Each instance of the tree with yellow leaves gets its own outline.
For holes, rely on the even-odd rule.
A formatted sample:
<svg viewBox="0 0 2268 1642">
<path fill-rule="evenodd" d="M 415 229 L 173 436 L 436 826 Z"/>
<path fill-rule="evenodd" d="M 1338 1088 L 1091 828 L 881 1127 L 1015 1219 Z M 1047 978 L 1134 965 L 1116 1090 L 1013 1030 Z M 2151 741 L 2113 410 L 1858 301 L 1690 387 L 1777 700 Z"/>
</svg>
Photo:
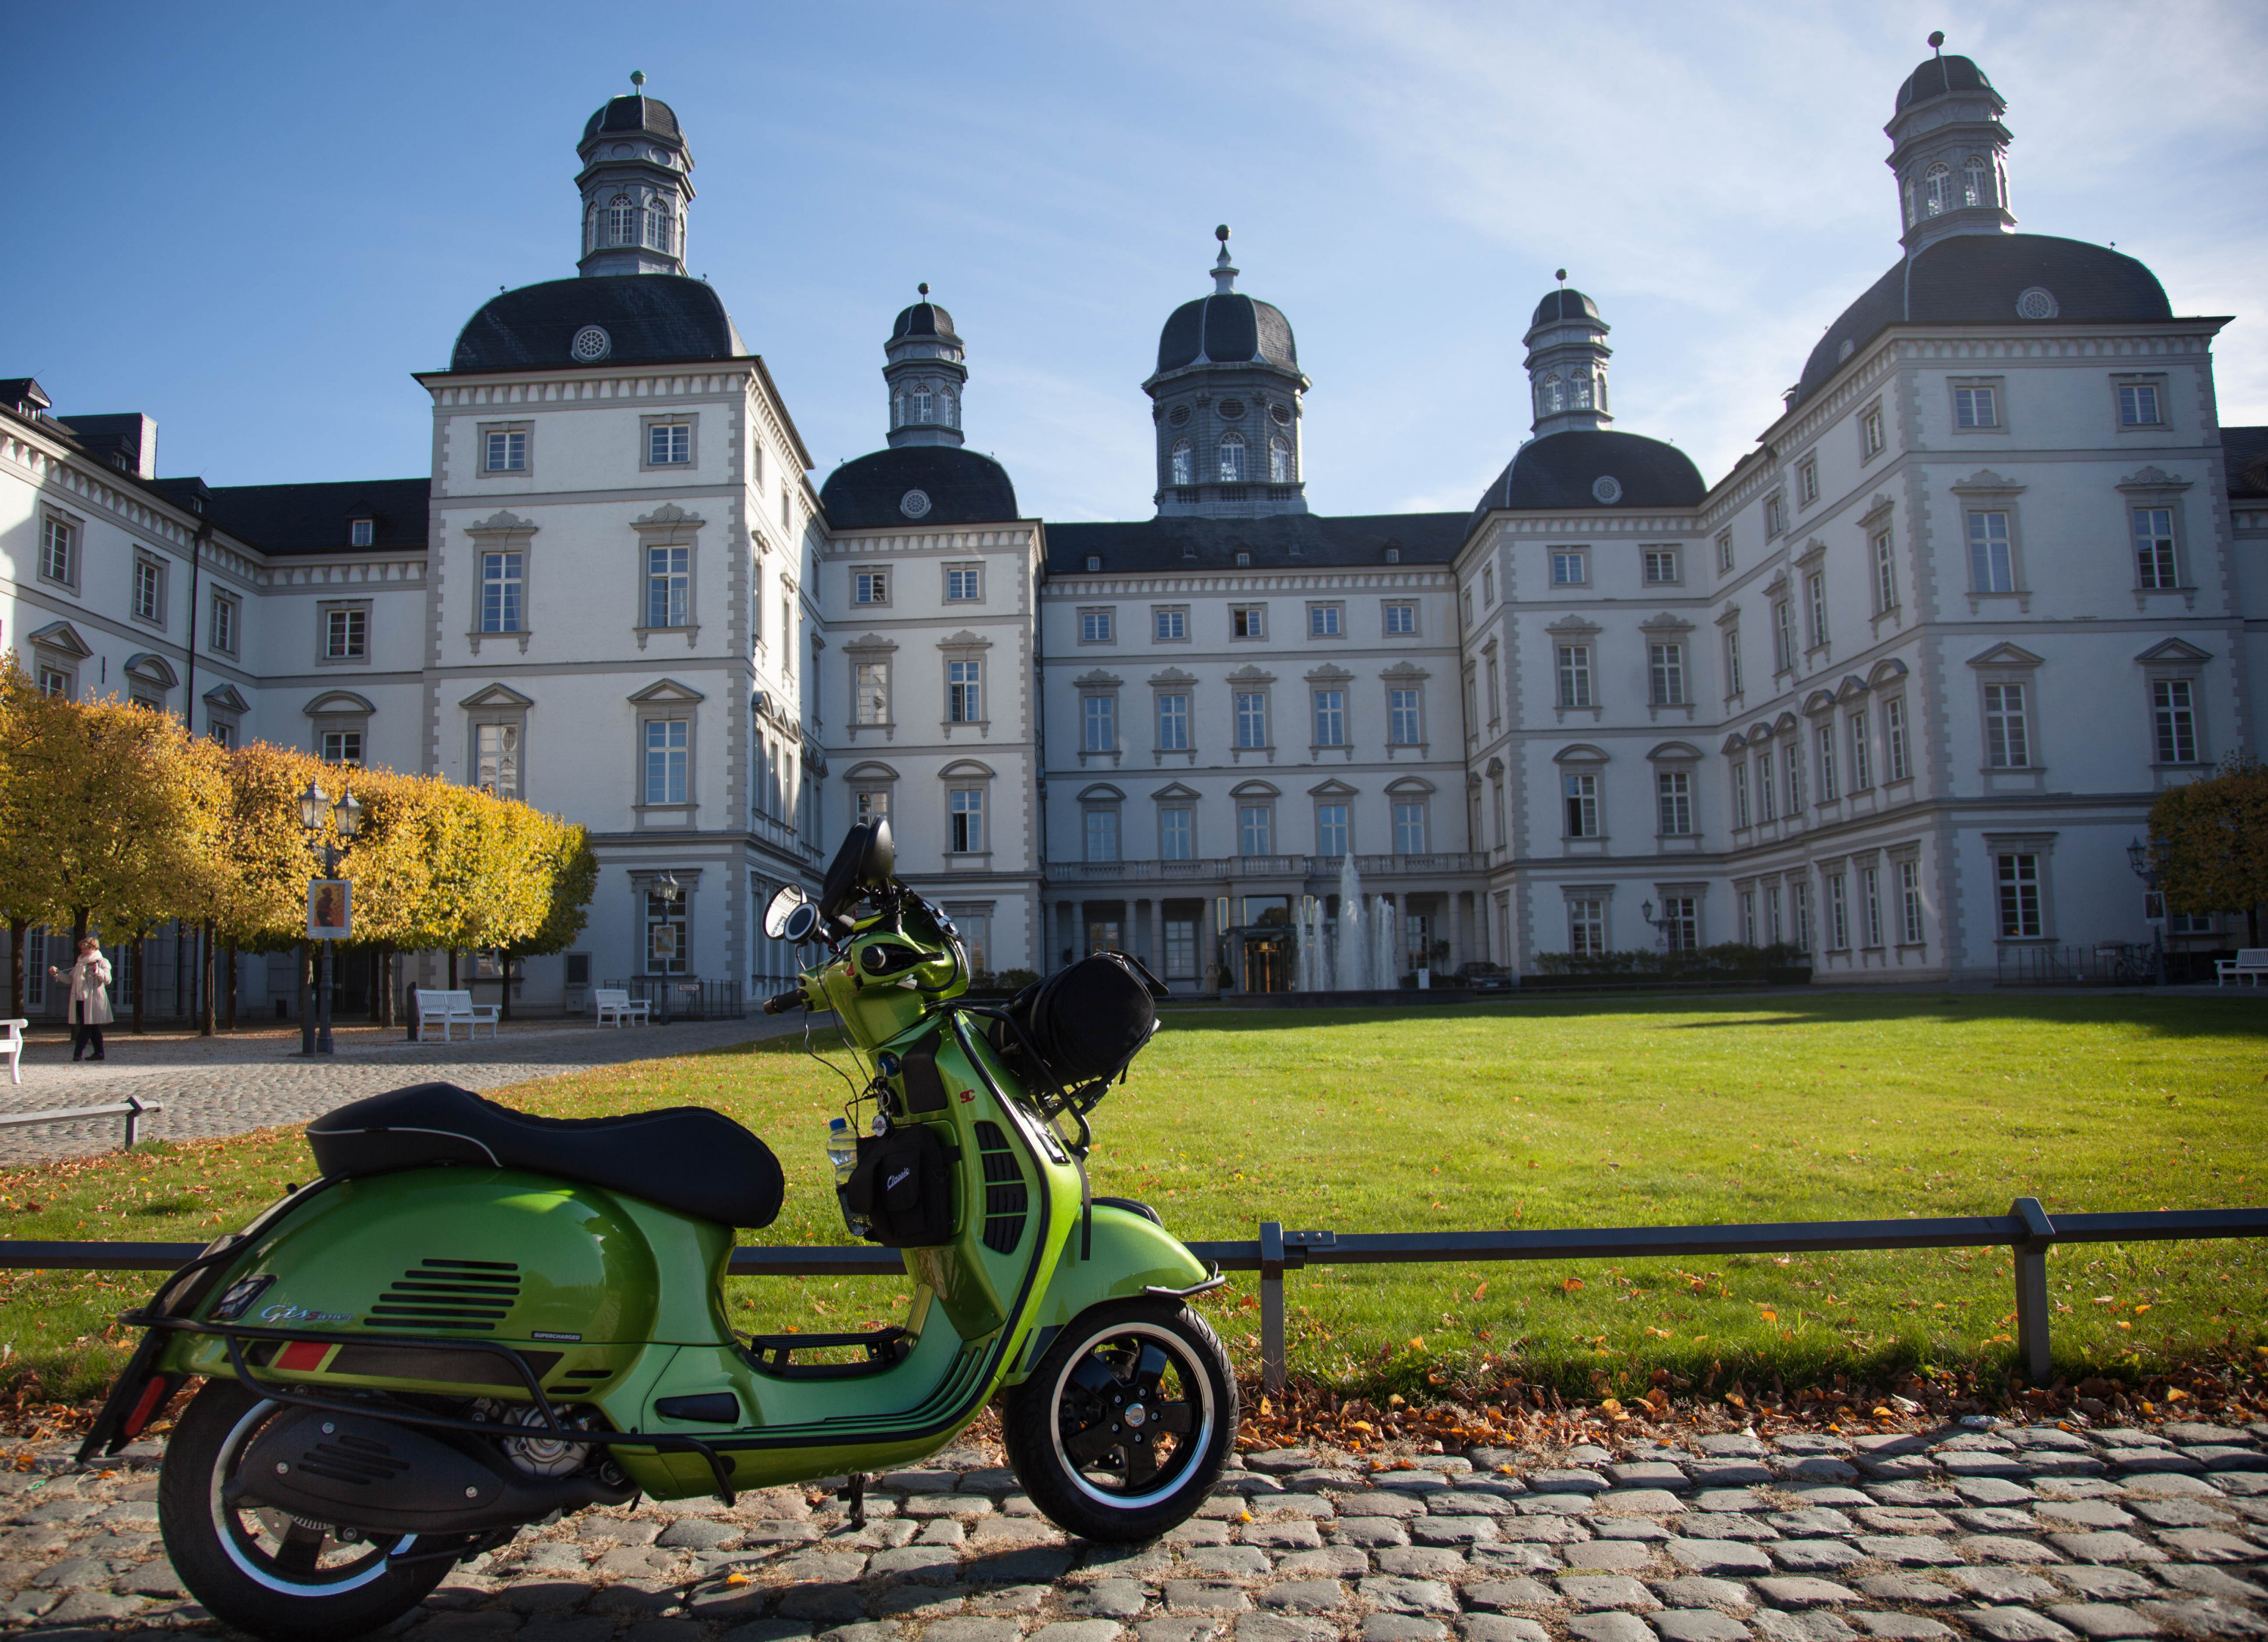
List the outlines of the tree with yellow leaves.
<svg viewBox="0 0 2268 1642">
<path fill-rule="evenodd" d="M 2154 804 L 2149 818 L 2153 859 L 2168 909 L 2181 913 L 2244 912 L 2248 920 L 2248 946 L 2260 946 L 2260 909 L 2268 901 L 2268 764 L 2255 757 L 2231 755 L 2213 776 L 2166 789 Z"/>
</svg>

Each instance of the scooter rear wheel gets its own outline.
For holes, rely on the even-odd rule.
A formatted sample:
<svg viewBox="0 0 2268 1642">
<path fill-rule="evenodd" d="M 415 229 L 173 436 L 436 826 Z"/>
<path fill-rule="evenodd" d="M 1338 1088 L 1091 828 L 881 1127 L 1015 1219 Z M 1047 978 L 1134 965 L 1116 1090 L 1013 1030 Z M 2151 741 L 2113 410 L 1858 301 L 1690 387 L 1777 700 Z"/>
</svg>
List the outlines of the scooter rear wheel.
<svg viewBox="0 0 2268 1642">
<path fill-rule="evenodd" d="M 166 1549 L 184 1585 L 202 1605 L 222 1620 L 272 1642 L 331 1642 L 375 1631 L 418 1604 L 453 1565 L 446 1557 L 395 1566 L 389 1555 L 406 1547 L 401 1535 L 361 1536 L 349 1528 L 306 1522 L 272 1509 L 230 1506 L 222 1491 L 260 1431 L 289 1406 L 260 1395 L 232 1380 L 210 1380 L 188 1408 L 168 1442 L 159 1476 L 159 1521 Z"/>
<path fill-rule="evenodd" d="M 1112 1301 L 1090 1308 L 1063 1330 L 1027 1381 L 1004 1398 L 1003 1432 L 1011 1465 L 1035 1506 L 1066 1531 L 1104 1543 L 1147 1541 L 1189 1517 L 1207 1498 L 1221 1473 L 1238 1425 L 1238 1392 L 1226 1351 L 1205 1320 L 1176 1300 L 1145 1299 Z"/>
</svg>

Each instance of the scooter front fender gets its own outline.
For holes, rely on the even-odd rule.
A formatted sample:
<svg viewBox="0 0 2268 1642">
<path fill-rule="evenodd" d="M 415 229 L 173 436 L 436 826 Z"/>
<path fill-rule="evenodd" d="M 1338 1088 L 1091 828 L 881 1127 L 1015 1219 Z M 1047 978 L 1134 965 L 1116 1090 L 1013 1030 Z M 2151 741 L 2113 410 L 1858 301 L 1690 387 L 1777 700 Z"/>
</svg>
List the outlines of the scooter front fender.
<svg viewBox="0 0 2268 1642">
<path fill-rule="evenodd" d="M 1082 1230 L 1074 1223 L 1047 1291 L 1035 1308 L 1035 1326 L 1005 1384 L 1018 1384 L 1027 1377 L 1064 1327 L 1092 1307 L 1109 1300 L 1138 1297 L 1152 1286 L 1186 1292 L 1216 1275 L 1169 1232 L 1138 1212 L 1107 1203 L 1093 1207 L 1092 1243 L 1082 1259 Z"/>
</svg>

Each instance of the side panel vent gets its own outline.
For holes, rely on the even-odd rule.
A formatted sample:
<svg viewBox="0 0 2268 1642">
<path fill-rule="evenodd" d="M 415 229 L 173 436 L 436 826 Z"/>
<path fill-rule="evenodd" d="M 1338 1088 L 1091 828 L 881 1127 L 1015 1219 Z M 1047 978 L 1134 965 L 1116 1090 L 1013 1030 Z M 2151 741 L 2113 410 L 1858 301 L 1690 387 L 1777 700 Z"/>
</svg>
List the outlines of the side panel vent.
<svg viewBox="0 0 2268 1642">
<path fill-rule="evenodd" d="M 364 1325 L 396 1330 L 447 1329 L 489 1333 L 506 1316 L 519 1297 L 520 1279 L 516 1263 L 427 1258 L 393 1284 L 372 1306 Z"/>
<path fill-rule="evenodd" d="M 1000 1128 L 990 1121 L 978 1121 L 975 1125 L 985 1187 L 983 1241 L 986 1247 L 1002 1255 L 1012 1254 L 1021 1239 L 1028 1210 L 1027 1188 L 1012 1149 Z"/>
</svg>

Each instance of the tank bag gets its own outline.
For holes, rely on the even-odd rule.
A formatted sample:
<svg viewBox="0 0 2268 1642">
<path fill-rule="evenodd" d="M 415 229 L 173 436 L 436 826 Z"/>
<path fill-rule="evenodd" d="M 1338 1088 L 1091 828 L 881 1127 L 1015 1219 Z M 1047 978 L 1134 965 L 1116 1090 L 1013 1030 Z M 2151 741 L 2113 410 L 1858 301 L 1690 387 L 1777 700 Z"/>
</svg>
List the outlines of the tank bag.
<svg viewBox="0 0 2268 1642">
<path fill-rule="evenodd" d="M 869 1221 L 868 1240 L 890 1248 L 932 1246 L 951 1241 L 954 1228 L 952 1184 L 942 1145 L 931 1126 L 917 1123 L 893 1128 L 884 1136 L 862 1138 L 856 1144 L 859 1160 L 850 1180 L 838 1189 L 847 1211 Z"/>
</svg>

